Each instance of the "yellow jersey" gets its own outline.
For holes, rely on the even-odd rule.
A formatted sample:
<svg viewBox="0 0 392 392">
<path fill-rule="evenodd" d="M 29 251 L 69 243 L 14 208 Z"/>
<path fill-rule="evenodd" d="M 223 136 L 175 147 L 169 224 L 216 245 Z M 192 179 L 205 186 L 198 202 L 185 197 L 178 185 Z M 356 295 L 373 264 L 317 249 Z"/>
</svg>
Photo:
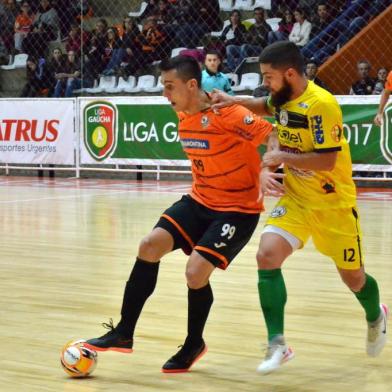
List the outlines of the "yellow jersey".
<svg viewBox="0 0 392 392">
<path fill-rule="evenodd" d="M 324 89 L 309 81 L 306 89 L 302 95 L 295 99 L 286 103 L 280 107 L 273 107 L 270 98 L 267 103 L 271 112 L 275 117 L 280 146 L 280 150 L 295 154 L 300 154 L 312 152 L 323 153 L 327 152 L 338 151 L 335 168 L 331 171 L 302 170 L 285 165 L 284 170 L 286 176 L 284 180 L 286 194 L 298 204 L 306 208 L 317 209 L 345 208 L 355 206 L 356 202 L 356 192 L 355 185 L 352 179 L 352 166 L 349 145 L 343 134 L 342 112 L 334 96 Z"/>
</svg>

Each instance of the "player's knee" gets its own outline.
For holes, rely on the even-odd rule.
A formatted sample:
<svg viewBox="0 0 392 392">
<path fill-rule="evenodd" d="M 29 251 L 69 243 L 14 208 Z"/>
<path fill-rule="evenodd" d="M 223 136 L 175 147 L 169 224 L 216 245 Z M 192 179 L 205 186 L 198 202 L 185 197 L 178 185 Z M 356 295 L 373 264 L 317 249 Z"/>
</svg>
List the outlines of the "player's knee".
<svg viewBox="0 0 392 392">
<path fill-rule="evenodd" d="M 282 261 L 280 255 L 274 249 L 270 248 L 263 248 L 259 249 L 256 255 L 257 262 L 259 270 L 260 269 L 271 269 L 280 268 Z"/>
<path fill-rule="evenodd" d="M 139 245 L 139 252 L 138 254 L 141 259 L 154 262 L 154 261 L 158 261 L 161 257 L 160 252 L 155 240 L 149 235 L 142 239 Z"/>
<path fill-rule="evenodd" d="M 199 271 L 195 268 L 187 268 L 185 273 L 188 287 L 192 289 L 198 289 L 203 287 L 208 283 L 208 279 L 206 280 L 204 276 L 201 275 Z"/>
<path fill-rule="evenodd" d="M 343 281 L 348 287 L 351 291 L 355 292 L 359 292 L 363 287 L 365 283 L 365 278 L 364 274 L 358 272 L 358 274 L 354 270 L 352 274 L 346 274 L 342 275 L 342 279 Z"/>
</svg>

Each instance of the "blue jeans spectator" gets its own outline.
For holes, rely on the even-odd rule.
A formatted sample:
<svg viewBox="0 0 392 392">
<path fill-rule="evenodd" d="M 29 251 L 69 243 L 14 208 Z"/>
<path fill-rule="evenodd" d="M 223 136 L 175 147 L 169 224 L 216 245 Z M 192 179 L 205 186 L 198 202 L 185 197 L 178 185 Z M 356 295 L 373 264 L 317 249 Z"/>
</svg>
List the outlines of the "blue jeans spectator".
<svg viewBox="0 0 392 392">
<path fill-rule="evenodd" d="M 260 46 L 248 44 L 243 44 L 241 45 L 228 45 L 226 48 L 227 63 L 229 70 L 233 71 L 240 65 L 245 58 L 253 56 L 259 56 L 262 50 Z"/>
<path fill-rule="evenodd" d="M 120 66 L 120 65 L 124 58 L 126 51 L 122 48 L 117 48 L 119 49 L 114 49 L 110 58 L 109 62 L 103 71 L 103 75 L 107 76 L 115 74 L 115 70 L 121 67 Z"/>
<path fill-rule="evenodd" d="M 288 40 L 288 35 L 283 32 L 279 31 L 272 31 L 268 32 L 268 44 L 271 44 L 278 41 L 283 41 Z"/>
</svg>

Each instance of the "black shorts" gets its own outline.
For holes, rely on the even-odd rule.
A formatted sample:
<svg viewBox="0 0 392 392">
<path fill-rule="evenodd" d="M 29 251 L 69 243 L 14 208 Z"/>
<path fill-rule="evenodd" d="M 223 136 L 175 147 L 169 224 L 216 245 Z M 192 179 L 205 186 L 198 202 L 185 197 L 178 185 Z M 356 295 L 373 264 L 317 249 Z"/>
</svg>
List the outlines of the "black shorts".
<svg viewBox="0 0 392 392">
<path fill-rule="evenodd" d="M 236 212 L 223 212 L 210 209 L 192 199 L 189 195 L 185 195 L 165 211 L 159 220 L 155 227 L 163 228 L 173 236 L 174 240 L 173 250 L 181 248 L 189 256 L 194 249 L 214 265 L 222 269 L 226 269 L 229 264 L 249 241 L 258 223 L 260 214 L 251 214 Z"/>
</svg>

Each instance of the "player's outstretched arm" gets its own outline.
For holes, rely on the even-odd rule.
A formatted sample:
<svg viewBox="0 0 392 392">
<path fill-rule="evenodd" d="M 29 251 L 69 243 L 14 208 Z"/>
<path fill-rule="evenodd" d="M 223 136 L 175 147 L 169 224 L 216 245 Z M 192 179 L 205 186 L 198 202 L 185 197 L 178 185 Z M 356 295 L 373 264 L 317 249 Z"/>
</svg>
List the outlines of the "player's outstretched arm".
<svg viewBox="0 0 392 392">
<path fill-rule="evenodd" d="M 267 98 L 265 97 L 258 98 L 250 97 L 232 96 L 219 90 L 214 89 L 211 94 L 212 110 L 217 111 L 221 108 L 235 104 L 243 106 L 252 112 L 260 116 L 265 116 L 270 115 L 267 104 Z"/>
<path fill-rule="evenodd" d="M 386 104 L 388 101 L 391 94 L 391 91 L 384 89 L 382 93 L 379 106 L 378 111 L 374 119 L 374 121 L 375 125 L 380 126 L 382 125 L 384 108 L 385 108 Z"/>
</svg>

